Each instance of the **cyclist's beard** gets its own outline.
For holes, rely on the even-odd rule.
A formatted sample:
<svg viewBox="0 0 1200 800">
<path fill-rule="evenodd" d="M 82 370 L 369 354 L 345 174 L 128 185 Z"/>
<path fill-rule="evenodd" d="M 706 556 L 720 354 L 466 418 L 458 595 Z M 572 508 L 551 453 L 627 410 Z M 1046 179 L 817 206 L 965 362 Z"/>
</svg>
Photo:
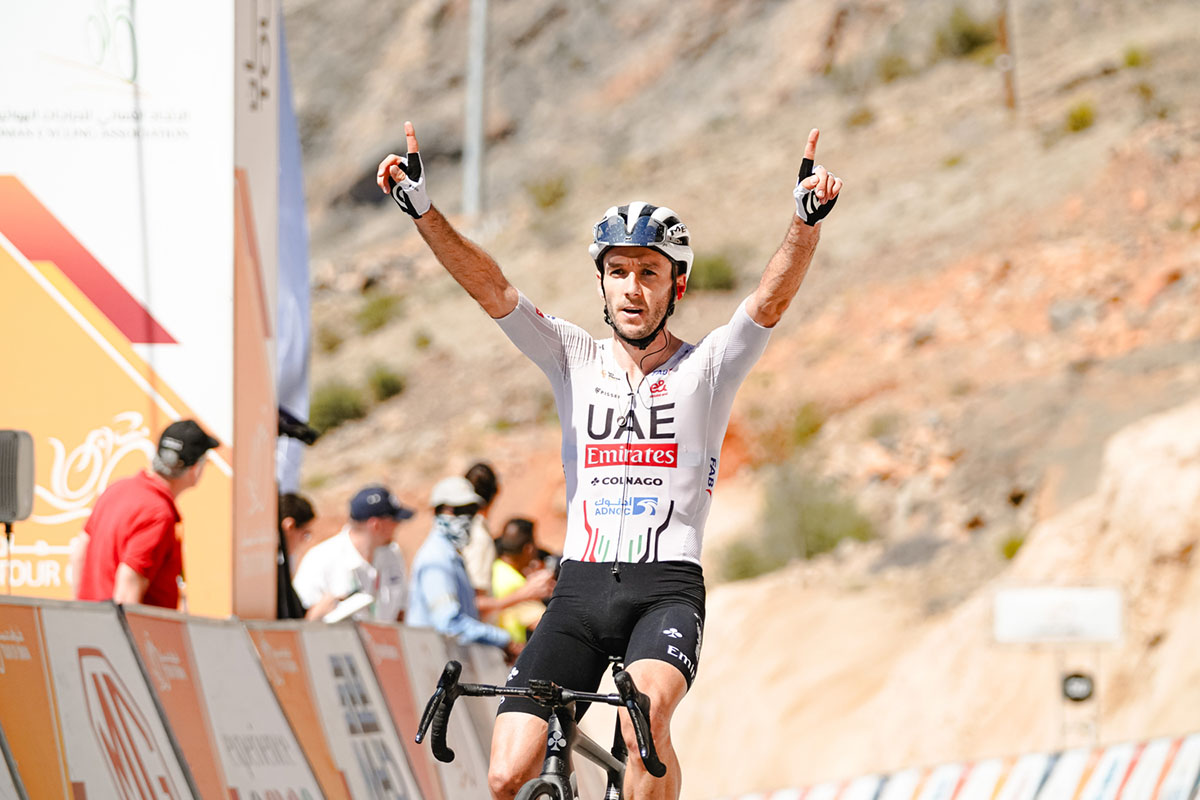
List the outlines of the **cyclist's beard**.
<svg viewBox="0 0 1200 800">
<path fill-rule="evenodd" d="M 675 305 L 675 296 L 672 292 L 665 312 L 649 334 L 639 337 L 628 335 L 620 329 L 614 319 L 615 315 L 611 311 L 609 302 L 606 293 L 604 297 L 604 320 L 613 330 L 615 335 L 623 341 L 639 349 L 644 350 L 650 345 L 664 328 L 668 319 L 673 313 Z M 601 286 L 603 289 L 603 278 L 601 278 Z"/>
</svg>

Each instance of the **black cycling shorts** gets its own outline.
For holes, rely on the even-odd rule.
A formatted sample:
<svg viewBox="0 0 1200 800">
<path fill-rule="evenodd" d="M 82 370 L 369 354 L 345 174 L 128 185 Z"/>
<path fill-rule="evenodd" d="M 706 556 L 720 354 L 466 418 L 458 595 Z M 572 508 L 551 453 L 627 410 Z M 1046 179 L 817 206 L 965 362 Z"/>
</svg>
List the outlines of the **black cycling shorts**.
<svg viewBox="0 0 1200 800">
<path fill-rule="evenodd" d="M 626 665 L 642 659 L 657 659 L 678 668 L 690 689 L 698 666 L 705 611 L 705 589 L 701 567 L 681 561 L 620 564 L 619 577 L 612 575 L 612 564 L 565 561 L 553 595 L 530 640 L 510 672 L 507 686 L 526 687 L 530 678 L 547 679 L 563 687 L 580 691 L 595 692 L 609 664 L 609 656 L 622 657 Z M 526 698 L 507 698 L 502 701 L 497 713 L 520 712 L 548 718 L 549 710 Z"/>
</svg>

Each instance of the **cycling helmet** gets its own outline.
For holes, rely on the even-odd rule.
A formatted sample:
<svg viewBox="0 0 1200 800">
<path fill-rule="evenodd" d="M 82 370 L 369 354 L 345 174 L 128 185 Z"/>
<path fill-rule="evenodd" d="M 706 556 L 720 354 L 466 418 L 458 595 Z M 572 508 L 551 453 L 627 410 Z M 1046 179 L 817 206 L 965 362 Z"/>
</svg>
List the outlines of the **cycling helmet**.
<svg viewBox="0 0 1200 800">
<path fill-rule="evenodd" d="M 639 201 L 609 208 L 601 221 L 594 226 L 592 243 L 589 248 L 589 254 L 595 262 L 598 269 L 603 270 L 603 255 L 612 247 L 648 247 L 661 253 L 673 262 L 685 278 L 690 278 L 693 257 L 688 229 L 675 212 L 668 208 Z"/>
</svg>

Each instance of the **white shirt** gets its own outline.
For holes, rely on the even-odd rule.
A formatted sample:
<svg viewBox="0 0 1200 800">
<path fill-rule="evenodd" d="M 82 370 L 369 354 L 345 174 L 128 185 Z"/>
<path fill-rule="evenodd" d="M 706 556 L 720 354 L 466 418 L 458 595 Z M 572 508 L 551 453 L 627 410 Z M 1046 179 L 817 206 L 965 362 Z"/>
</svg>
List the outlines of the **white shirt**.
<svg viewBox="0 0 1200 800">
<path fill-rule="evenodd" d="M 461 554 L 470 580 L 474 589 L 482 591 L 488 595 L 492 595 L 492 572 L 493 564 L 497 556 L 494 542 L 489 529 L 486 517 L 482 514 L 476 514 L 472 521 L 469 539 Z"/>
<path fill-rule="evenodd" d="M 563 559 L 606 562 L 700 561 L 702 534 L 718 472 L 720 453 L 735 393 L 765 348 L 771 331 L 750 319 L 743 301 L 727 324 L 716 329 L 695 345 L 685 343 L 665 362 L 634 386 L 614 359 L 612 339 L 596 340 L 576 325 L 543 314 L 522 294 L 515 310 L 497 321 L 504 332 L 550 379 L 562 425 L 562 459 L 566 480 L 568 519 Z"/>
<path fill-rule="evenodd" d="M 405 564 L 400 549 L 393 543 L 375 549 L 371 563 L 367 562 L 353 545 L 347 525 L 336 535 L 314 546 L 306 553 L 297 570 L 293 582 L 294 589 L 306 608 L 312 607 L 327 592 L 340 600 L 359 591 L 375 597 L 375 602 L 352 615 L 356 619 L 371 619 L 379 621 L 395 621 L 405 606 L 407 592 Z"/>
</svg>

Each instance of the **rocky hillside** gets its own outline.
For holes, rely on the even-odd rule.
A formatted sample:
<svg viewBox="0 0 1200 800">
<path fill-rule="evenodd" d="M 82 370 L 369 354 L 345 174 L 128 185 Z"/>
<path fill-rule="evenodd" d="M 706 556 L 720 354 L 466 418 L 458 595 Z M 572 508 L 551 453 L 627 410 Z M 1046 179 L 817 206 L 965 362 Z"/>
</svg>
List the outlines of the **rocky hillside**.
<svg viewBox="0 0 1200 800">
<path fill-rule="evenodd" d="M 672 206 L 689 222 L 698 251 L 734 268 L 733 290 L 688 293 L 674 328 L 693 341 L 724 320 L 753 284 L 787 225 L 792 181 L 809 127 L 821 127 L 820 159 L 848 182 L 807 281 L 736 403 L 705 548 L 713 616 L 701 677 L 698 690 L 748 669 L 748 642 L 770 644 L 752 691 L 777 691 L 770 705 L 813 729 L 837 732 L 813 741 L 813 759 L 796 757 L 795 737 L 766 743 L 721 717 L 743 735 L 681 740 L 693 798 L 746 785 L 714 783 L 704 767 L 750 754 L 781 767 L 763 787 L 972 754 L 1005 753 L 1046 744 L 1022 725 L 981 725 L 976 738 L 948 735 L 940 717 L 920 723 L 905 676 L 976 667 L 974 649 L 944 656 L 925 637 L 961 637 L 965 617 L 978 624 L 995 582 L 1065 576 L 1082 581 L 1134 579 L 1141 562 L 1097 545 L 1084 557 L 1043 544 L 1063 537 L 1047 522 L 1098 492 L 1105 441 L 1124 426 L 1192 399 L 1200 386 L 1200 49 L 1200 7 L 1190 2 L 1009 2 L 1018 106 L 1010 113 L 987 46 L 967 58 L 946 57 L 955 37 L 971 30 L 950 2 L 703 0 L 688 5 L 493 1 L 489 42 L 487 213 L 462 224 L 540 306 L 604 334 L 585 251 L 591 224 L 608 205 L 639 197 Z M 360 390 L 379 365 L 404 377 L 404 391 L 325 436 L 309 454 L 305 482 L 334 530 L 349 494 L 365 480 L 382 479 L 417 504 L 436 478 L 481 457 L 494 461 L 505 485 L 496 514 L 533 513 L 548 543 L 561 536 L 562 484 L 553 407 L 544 380 L 445 277 L 404 218 L 372 185 L 377 160 L 402 145 L 399 125 L 411 118 L 420 136 L 435 202 L 452 214 L 459 206 L 467 0 L 386 3 L 285 0 L 313 232 L 315 386 L 339 379 Z M 725 547 L 759 530 L 769 488 L 797 474 L 828 479 L 869 518 L 880 538 L 755 581 L 717 586 Z M 870 714 L 910 721 L 893 742 L 869 729 Z M 1171 688 L 1126 681 L 1130 709 Z M 1120 735 L 1161 732 L 1132 710 Z M 996 5 L 978 1 L 962 7 L 984 21 Z M 407 525 L 405 546 L 419 543 L 425 523 Z M 1147 643 L 1131 637 L 1127 657 L 1135 664 Z M 692 721 L 717 711 L 692 699 Z M 1011 562 L 1000 553 L 1023 539 L 1029 542 Z M 1182 609 L 1168 592 L 1159 615 Z"/>
</svg>

